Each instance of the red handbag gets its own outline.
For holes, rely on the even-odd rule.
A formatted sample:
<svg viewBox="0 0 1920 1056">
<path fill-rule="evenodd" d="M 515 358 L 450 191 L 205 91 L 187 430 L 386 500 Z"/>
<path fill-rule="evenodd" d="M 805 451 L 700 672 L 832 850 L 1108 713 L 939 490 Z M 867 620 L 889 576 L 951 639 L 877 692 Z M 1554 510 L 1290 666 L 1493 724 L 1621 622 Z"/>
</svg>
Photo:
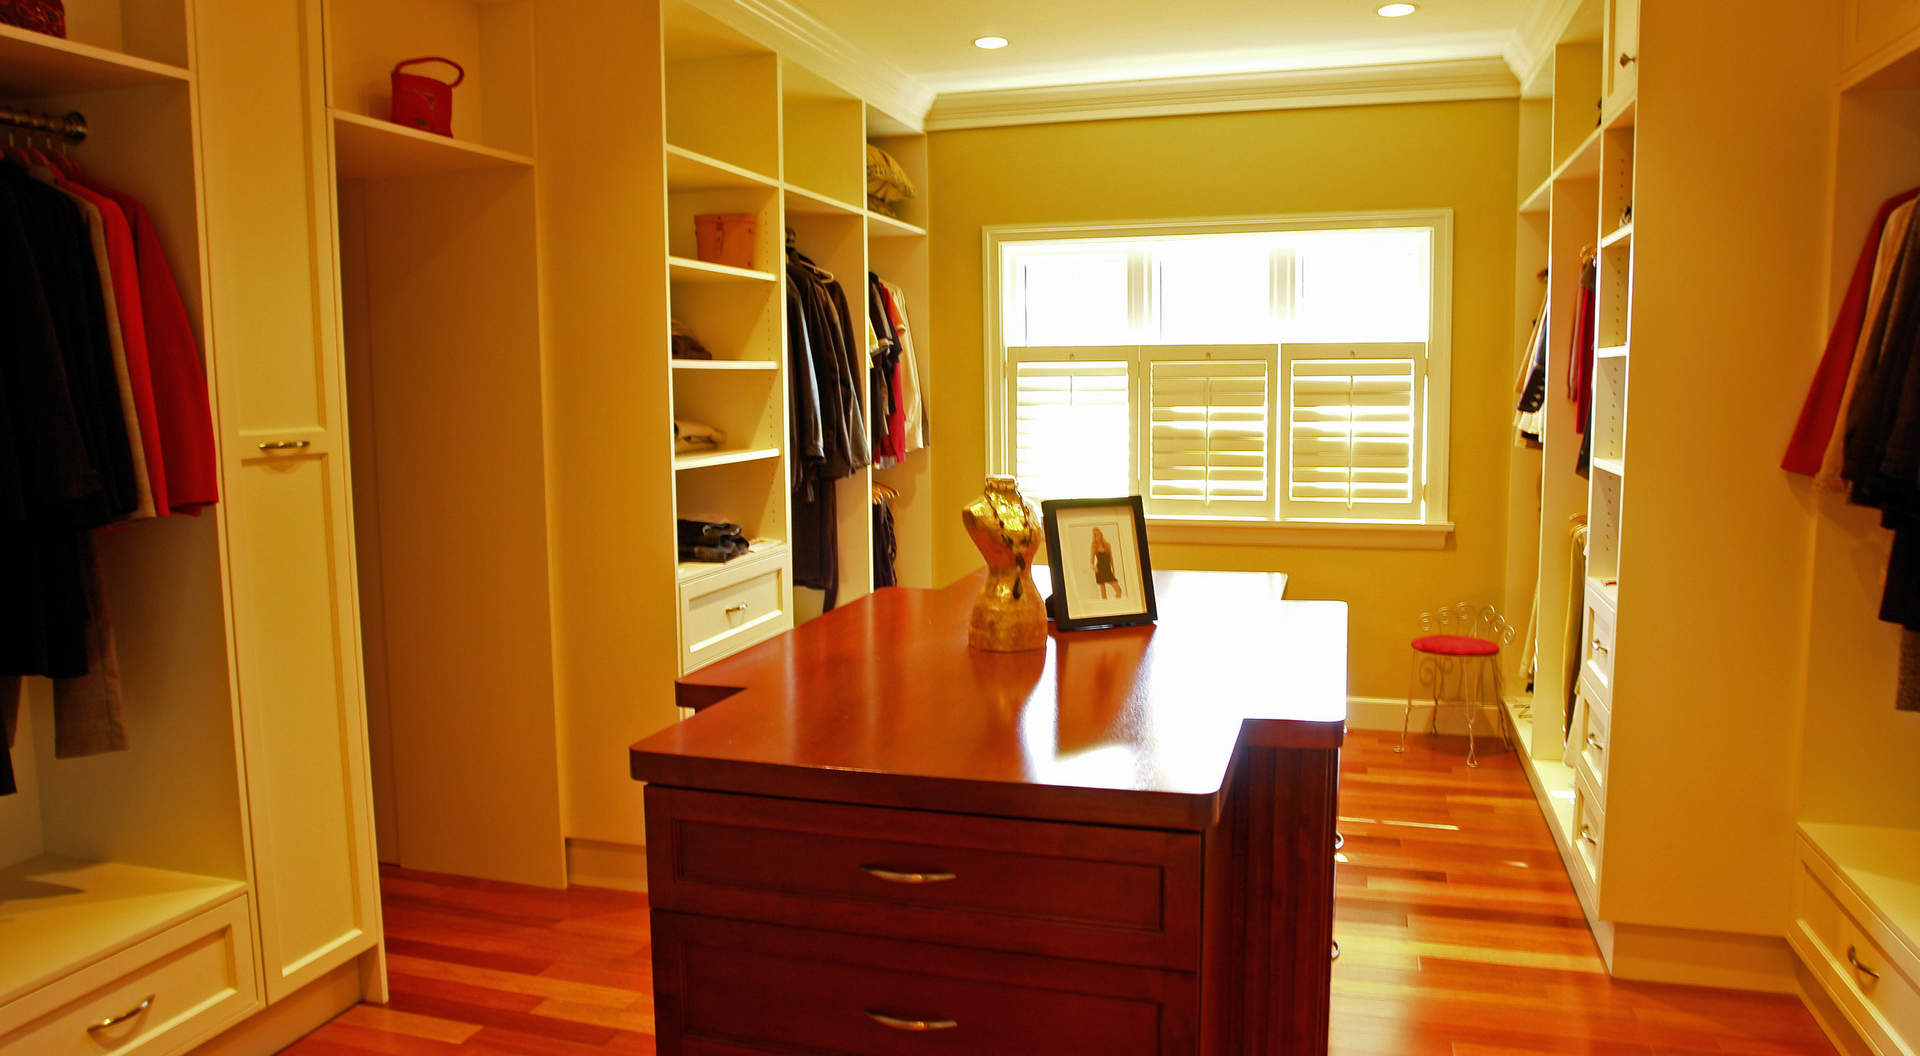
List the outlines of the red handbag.
<svg viewBox="0 0 1920 1056">
<path fill-rule="evenodd" d="M 62 38 L 67 35 L 63 0 L 0 0 L 0 24 L 11 25 Z"/>
<path fill-rule="evenodd" d="M 424 57 L 402 61 L 396 65 L 391 74 L 392 96 L 392 119 L 395 123 L 451 137 L 452 90 L 464 81 L 465 71 L 457 62 L 443 57 Z M 402 72 L 408 66 L 435 62 L 452 66 L 458 75 L 450 84 L 430 77 Z"/>
</svg>

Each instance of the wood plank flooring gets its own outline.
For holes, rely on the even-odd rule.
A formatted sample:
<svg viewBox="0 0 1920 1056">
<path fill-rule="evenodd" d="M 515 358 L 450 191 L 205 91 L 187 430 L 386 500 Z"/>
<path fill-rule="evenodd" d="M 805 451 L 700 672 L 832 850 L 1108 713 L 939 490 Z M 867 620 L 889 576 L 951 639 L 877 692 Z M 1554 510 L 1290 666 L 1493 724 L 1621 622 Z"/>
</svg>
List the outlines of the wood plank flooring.
<svg viewBox="0 0 1920 1056">
<path fill-rule="evenodd" d="M 1339 867 L 1336 935 L 1343 953 L 1334 973 L 1332 1052 L 1337 1056 L 1519 1056 L 1524 1053 L 1659 1056 L 1827 1054 L 1833 1051 L 1797 999 L 1612 981 L 1605 972 L 1516 758 L 1483 746 L 1479 770 L 1465 768 L 1462 738 L 1417 738 L 1407 756 L 1392 753 L 1396 735 L 1359 731 L 1350 734 L 1342 765 L 1341 810 L 1346 862 Z M 653 1050 L 646 896 L 582 888 L 561 892 L 387 869 L 381 877 L 393 999 L 387 1007 L 361 1005 L 294 1045 L 295 1056 L 379 1053 L 418 1056 L 651 1054 Z"/>
</svg>

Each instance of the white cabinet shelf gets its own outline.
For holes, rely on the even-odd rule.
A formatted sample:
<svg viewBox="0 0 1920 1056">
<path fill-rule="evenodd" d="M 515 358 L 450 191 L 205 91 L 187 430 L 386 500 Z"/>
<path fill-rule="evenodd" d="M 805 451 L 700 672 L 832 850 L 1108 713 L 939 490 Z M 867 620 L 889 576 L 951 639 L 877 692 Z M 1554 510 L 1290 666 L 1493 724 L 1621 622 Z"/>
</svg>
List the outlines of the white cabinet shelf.
<svg viewBox="0 0 1920 1056">
<path fill-rule="evenodd" d="M 748 551 L 727 562 L 680 561 L 677 566 L 677 580 L 681 583 L 692 583 L 737 567 L 746 562 L 756 559 L 772 557 L 786 553 L 787 545 L 784 541 L 766 538 L 757 538 L 750 541 Z"/>
<path fill-rule="evenodd" d="M 739 450 L 721 450 L 691 454 L 675 455 L 674 468 L 676 472 L 737 464 L 779 458 L 782 450 L 778 448 L 763 448 Z"/>
<path fill-rule="evenodd" d="M 671 369 L 678 371 L 698 372 L 717 371 L 770 371 L 777 370 L 781 364 L 768 360 L 692 360 L 680 359 L 671 361 Z"/>
<path fill-rule="evenodd" d="M 685 257 L 670 257 L 668 262 L 671 280 L 676 282 L 709 284 L 720 283 L 773 283 L 776 277 L 773 273 L 707 262 Z"/>
<path fill-rule="evenodd" d="M 786 187 L 786 209 L 789 214 L 808 215 L 837 215 L 854 217 L 863 216 L 866 212 L 863 206 L 842 201 L 789 183 Z"/>
<path fill-rule="evenodd" d="M 867 210 L 869 225 L 868 230 L 871 238 L 904 238 L 923 237 L 927 234 L 924 228 L 917 226 L 872 210 Z"/>
<path fill-rule="evenodd" d="M 667 186 L 670 192 L 751 188 L 773 188 L 778 186 L 777 181 L 745 168 L 680 147 L 666 145 Z"/>
<path fill-rule="evenodd" d="M 9 26 L 0 26 L 0 96 L 32 98 L 37 96 L 106 90 L 167 83 L 187 84 L 192 75 L 185 68 Z"/>
<path fill-rule="evenodd" d="M 533 158 L 344 111 L 334 110 L 336 160 L 341 176 L 352 179 L 440 175 L 494 169 L 533 169 Z"/>
<path fill-rule="evenodd" d="M 1625 473 L 1624 459 L 1594 457 L 1591 461 L 1593 468 L 1597 471 L 1607 473 L 1616 477 L 1624 477 Z"/>
<path fill-rule="evenodd" d="M 1633 224 L 1629 222 L 1602 237 L 1599 242 L 1599 246 L 1603 249 L 1610 248 L 1616 245 L 1630 241 L 1633 233 Z"/>
<path fill-rule="evenodd" d="M 0 920 L 3 924 L 5 955 L 0 957 L 0 1005 L 141 941 L 245 891 L 243 882 L 110 862 L 92 862 L 42 855 L 0 871 Z"/>
</svg>

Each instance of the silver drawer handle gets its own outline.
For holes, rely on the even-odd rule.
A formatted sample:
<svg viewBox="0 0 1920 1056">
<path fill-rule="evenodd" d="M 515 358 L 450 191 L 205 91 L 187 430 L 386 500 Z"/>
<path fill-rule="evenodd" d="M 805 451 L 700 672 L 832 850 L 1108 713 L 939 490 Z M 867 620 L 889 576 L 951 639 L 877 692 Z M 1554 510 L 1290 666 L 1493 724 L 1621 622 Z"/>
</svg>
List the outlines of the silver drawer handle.
<svg viewBox="0 0 1920 1056">
<path fill-rule="evenodd" d="M 1595 639 L 1592 643 L 1592 647 L 1593 651 L 1596 656 L 1604 656 L 1609 654 L 1610 650 L 1601 643 L 1600 639 Z"/>
<path fill-rule="evenodd" d="M 86 1029 L 88 1033 L 92 1034 L 115 1027 L 139 1015 L 149 1009 L 155 999 L 155 994 L 149 994 L 133 1008 L 125 1012 L 90 1025 Z"/>
<path fill-rule="evenodd" d="M 952 1030 L 958 1027 L 957 1021 L 950 1019 L 919 1020 L 899 1018 L 877 1011 L 869 1009 L 864 1013 L 876 1023 L 894 1030 L 917 1033 Z"/>
<path fill-rule="evenodd" d="M 1605 752 L 1605 745 L 1599 742 L 1592 733 L 1588 733 L 1585 738 L 1586 744 L 1598 752 Z"/>
<path fill-rule="evenodd" d="M 292 441 L 279 441 L 261 442 L 256 445 L 261 452 L 291 450 L 303 450 L 311 446 L 311 440 L 294 440 Z"/>
<path fill-rule="evenodd" d="M 1331 960 L 1336 961 L 1339 959 L 1341 951 L 1339 943 L 1335 940 L 1332 944 L 1331 955 Z"/>
<path fill-rule="evenodd" d="M 1848 964 L 1856 971 L 1875 981 L 1880 979 L 1879 973 L 1865 966 L 1858 958 L 1856 948 L 1850 945 L 1847 949 L 1846 956 Z"/>
<path fill-rule="evenodd" d="M 1590 825 L 1582 824 L 1579 833 L 1579 839 L 1594 846 L 1598 847 L 1598 840 L 1593 834 Z"/>
<path fill-rule="evenodd" d="M 900 872 L 869 865 L 862 865 L 860 870 L 878 879 L 892 883 L 914 885 L 919 885 L 949 882 L 957 879 L 957 874 L 946 872 Z"/>
<path fill-rule="evenodd" d="M 727 607 L 724 611 L 724 615 L 728 617 L 747 611 L 749 607 L 748 603 L 743 602 L 732 606 Z"/>
</svg>

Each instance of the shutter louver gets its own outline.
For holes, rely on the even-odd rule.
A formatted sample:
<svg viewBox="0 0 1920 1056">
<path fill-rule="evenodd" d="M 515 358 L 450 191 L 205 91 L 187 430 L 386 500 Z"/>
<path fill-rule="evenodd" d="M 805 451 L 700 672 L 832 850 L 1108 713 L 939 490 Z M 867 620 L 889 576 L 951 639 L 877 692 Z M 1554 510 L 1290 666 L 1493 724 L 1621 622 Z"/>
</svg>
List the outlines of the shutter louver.
<svg viewBox="0 0 1920 1056">
<path fill-rule="evenodd" d="M 1014 469 L 1024 493 L 1031 499 L 1113 496 L 1129 494 L 1129 360 L 1063 358 L 1058 349 L 1031 350 L 1036 359 L 1018 359 L 1013 365 L 1013 431 Z M 1125 354 L 1133 350 L 1105 350 Z"/>
<path fill-rule="evenodd" d="M 1422 395 L 1424 345 L 1415 344 L 1285 346 L 1282 354 L 1286 365 L 1289 448 L 1286 498 L 1290 516 L 1308 518 L 1406 519 L 1420 516 L 1419 472 L 1421 453 L 1417 424 Z"/>
<path fill-rule="evenodd" d="M 1274 512 L 1271 411 L 1273 347 L 1241 351 L 1224 349 L 1193 358 L 1191 352 L 1150 350 L 1146 367 L 1146 499 L 1149 512 L 1166 515 L 1218 518 L 1270 518 Z"/>
</svg>

